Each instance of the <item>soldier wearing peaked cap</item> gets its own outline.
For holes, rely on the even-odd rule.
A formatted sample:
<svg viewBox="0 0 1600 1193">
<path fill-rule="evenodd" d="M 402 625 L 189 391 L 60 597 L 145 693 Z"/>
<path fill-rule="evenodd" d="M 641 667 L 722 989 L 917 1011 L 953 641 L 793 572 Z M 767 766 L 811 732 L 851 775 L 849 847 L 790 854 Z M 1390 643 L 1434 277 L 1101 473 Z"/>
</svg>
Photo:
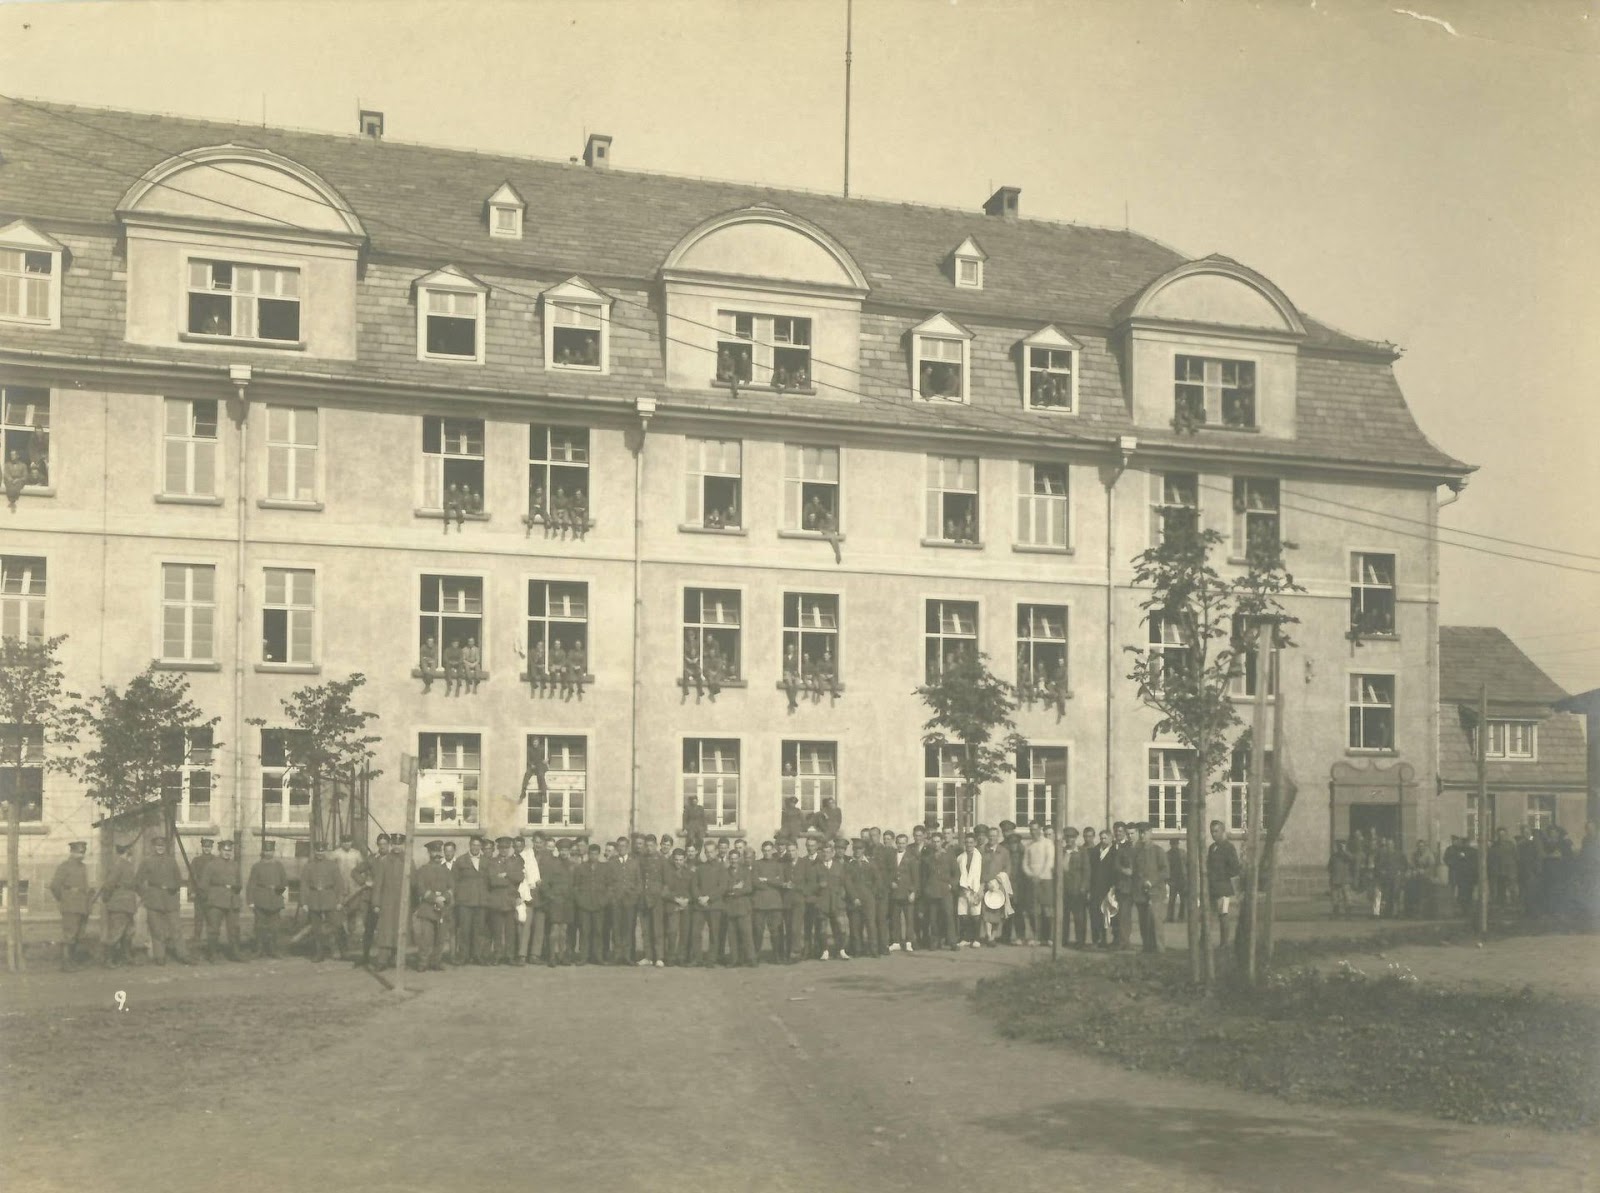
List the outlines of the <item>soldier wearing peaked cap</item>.
<svg viewBox="0 0 1600 1193">
<path fill-rule="evenodd" d="M 203 878 L 205 869 L 215 858 L 214 850 L 215 842 L 213 838 L 205 837 L 200 840 L 201 853 L 189 861 L 189 885 L 193 914 L 191 941 L 195 948 L 199 949 L 203 943 L 206 919 L 205 911 Z"/>
<path fill-rule="evenodd" d="M 128 945 L 138 904 L 136 872 L 130 856 L 131 845 L 121 844 L 115 846 L 116 858 L 101 889 L 101 898 L 107 909 L 107 933 L 105 965 L 116 966 L 132 959 L 128 955 Z"/>
<path fill-rule="evenodd" d="M 189 959 L 182 946 L 178 918 L 181 903 L 182 875 L 175 859 L 168 855 L 166 838 L 157 836 L 150 839 L 150 852 L 143 858 L 136 872 L 136 884 L 145 909 L 155 965 L 165 965 L 167 949 L 181 962 L 188 963 Z"/>
<path fill-rule="evenodd" d="M 247 896 L 252 909 L 257 949 L 259 956 L 278 957 L 280 921 L 285 904 L 287 875 L 281 862 L 277 860 L 275 842 L 269 839 L 262 842 L 260 859 L 252 866 L 247 883 Z"/>
<path fill-rule="evenodd" d="M 401 905 L 401 891 L 405 878 L 407 842 L 403 834 L 396 833 L 389 836 L 389 853 L 374 859 L 373 870 L 372 902 L 378 916 L 375 926 L 376 952 L 375 966 L 380 969 L 392 968 L 396 965 L 395 949 L 405 910 Z"/>
<path fill-rule="evenodd" d="M 59 906 L 62 921 L 61 968 L 65 971 L 75 970 L 79 943 L 95 896 L 91 889 L 85 860 L 88 844 L 82 840 L 69 843 L 69 856 L 55 870 L 49 889 Z"/>
<path fill-rule="evenodd" d="M 523 871 L 522 860 L 512 854 L 510 836 L 498 836 L 495 841 L 496 851 L 484 867 L 489 938 L 490 964 L 512 964 L 516 938 L 515 913 Z"/>
<path fill-rule="evenodd" d="M 426 845 L 428 861 L 416 871 L 413 887 L 417 904 L 412 924 L 418 952 L 416 968 L 429 970 L 443 970 L 442 953 L 444 926 L 450 915 L 453 882 L 451 872 L 442 862 L 443 844 L 432 840 Z"/>
<path fill-rule="evenodd" d="M 214 962 L 224 931 L 227 939 L 226 954 L 231 961 L 242 961 L 239 953 L 239 916 L 242 900 L 243 881 L 238 862 L 234 856 L 234 842 L 225 839 L 220 842 L 218 856 L 205 867 L 203 888 L 206 900 L 207 930 L 207 959 Z"/>
<path fill-rule="evenodd" d="M 307 912 L 312 941 L 313 961 L 320 962 L 326 959 L 336 917 L 340 916 L 344 895 L 344 876 L 340 864 L 328 856 L 324 845 L 319 840 L 313 844 L 313 855 L 300 872 L 300 899 Z"/>
</svg>

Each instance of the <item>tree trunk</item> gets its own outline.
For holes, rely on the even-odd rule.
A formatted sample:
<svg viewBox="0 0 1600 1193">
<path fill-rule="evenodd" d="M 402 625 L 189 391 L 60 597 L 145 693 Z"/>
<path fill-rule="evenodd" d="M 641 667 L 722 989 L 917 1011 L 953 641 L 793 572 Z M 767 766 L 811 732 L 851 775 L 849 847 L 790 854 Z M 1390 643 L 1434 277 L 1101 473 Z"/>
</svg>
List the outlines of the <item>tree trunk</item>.
<svg viewBox="0 0 1600 1193">
<path fill-rule="evenodd" d="M 1188 895 L 1189 911 L 1186 926 L 1192 980 L 1197 984 L 1209 985 L 1214 977 L 1213 959 L 1211 954 L 1206 916 L 1207 898 L 1204 858 L 1204 836 L 1208 761 L 1203 751 L 1196 751 L 1195 774 L 1191 782 L 1190 806 L 1187 817 L 1188 864 L 1192 876 Z"/>
<path fill-rule="evenodd" d="M 14 773 L 12 797 L 7 803 L 7 870 L 6 889 L 8 897 L 7 910 L 7 969 L 12 972 L 22 972 L 25 967 L 23 952 L 21 903 L 19 887 L 20 875 L 20 797 L 22 777 L 19 766 Z"/>
</svg>

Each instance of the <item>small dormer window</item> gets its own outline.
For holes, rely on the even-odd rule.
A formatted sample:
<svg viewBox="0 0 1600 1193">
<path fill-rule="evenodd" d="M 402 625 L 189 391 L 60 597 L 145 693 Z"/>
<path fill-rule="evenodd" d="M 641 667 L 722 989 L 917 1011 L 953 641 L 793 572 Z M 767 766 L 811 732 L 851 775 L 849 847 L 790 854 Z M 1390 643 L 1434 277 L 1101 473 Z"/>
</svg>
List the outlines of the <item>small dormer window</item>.
<svg viewBox="0 0 1600 1193">
<path fill-rule="evenodd" d="M 1050 325 L 1028 337 L 1022 343 L 1024 374 L 1024 405 L 1026 409 L 1059 413 L 1074 413 L 1077 408 L 1078 374 L 1081 343 Z"/>
<path fill-rule="evenodd" d="M 39 232 L 22 220 L 0 230 L 0 321 L 54 328 L 59 327 L 63 247 L 52 238 Z"/>
<path fill-rule="evenodd" d="M 609 372 L 609 328 L 610 298 L 581 279 L 575 277 L 544 292 L 545 364 L 547 369 L 591 372 L 604 374 Z"/>
<path fill-rule="evenodd" d="M 969 400 L 970 384 L 969 373 L 971 332 L 945 315 L 939 315 L 912 329 L 911 349 L 914 397 L 922 400 L 964 402 Z"/>
<path fill-rule="evenodd" d="M 521 239 L 523 234 L 523 218 L 525 203 L 516 189 L 507 181 L 488 199 L 489 229 L 491 237 L 505 239 Z"/>
<path fill-rule="evenodd" d="M 476 279 L 451 265 L 415 282 L 418 323 L 418 359 L 482 364 L 485 357 L 485 318 L 488 288 Z"/>
<path fill-rule="evenodd" d="M 959 288 L 972 289 L 983 289 L 983 266 L 987 255 L 973 238 L 969 237 L 953 250 L 951 257 L 954 284 Z"/>
</svg>

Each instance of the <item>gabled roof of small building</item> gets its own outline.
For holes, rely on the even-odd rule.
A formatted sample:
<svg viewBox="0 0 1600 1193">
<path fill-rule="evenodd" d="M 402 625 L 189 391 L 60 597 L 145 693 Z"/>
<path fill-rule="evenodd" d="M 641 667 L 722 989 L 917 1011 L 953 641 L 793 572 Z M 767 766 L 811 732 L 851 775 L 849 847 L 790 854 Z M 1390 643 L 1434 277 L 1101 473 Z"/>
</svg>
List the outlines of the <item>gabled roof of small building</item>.
<svg viewBox="0 0 1600 1193">
<path fill-rule="evenodd" d="M 1550 707 L 1567 697 L 1567 693 L 1553 681 L 1498 627 L 1441 626 L 1439 632 L 1440 674 L 1440 700 L 1476 704 L 1483 684 L 1488 683 L 1490 708 L 1506 705 Z"/>
</svg>

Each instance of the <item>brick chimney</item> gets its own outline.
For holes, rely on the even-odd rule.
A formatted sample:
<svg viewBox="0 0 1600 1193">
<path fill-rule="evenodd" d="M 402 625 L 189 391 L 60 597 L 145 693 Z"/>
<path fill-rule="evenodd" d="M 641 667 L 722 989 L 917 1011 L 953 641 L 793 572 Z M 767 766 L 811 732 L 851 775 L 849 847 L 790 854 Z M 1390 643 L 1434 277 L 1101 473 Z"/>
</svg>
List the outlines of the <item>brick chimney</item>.
<svg viewBox="0 0 1600 1193">
<path fill-rule="evenodd" d="M 381 111 L 367 110 L 361 110 L 359 116 L 360 133 L 374 140 L 381 140 L 384 132 L 384 116 Z"/>
<path fill-rule="evenodd" d="M 609 168 L 612 137 L 604 134 L 592 134 L 588 137 L 583 156 L 584 165 L 597 169 Z"/>
<path fill-rule="evenodd" d="M 984 203 L 984 213 L 990 216 L 1001 216 L 1015 218 L 1019 217 L 1019 207 L 1020 187 L 1002 186 Z"/>
</svg>

